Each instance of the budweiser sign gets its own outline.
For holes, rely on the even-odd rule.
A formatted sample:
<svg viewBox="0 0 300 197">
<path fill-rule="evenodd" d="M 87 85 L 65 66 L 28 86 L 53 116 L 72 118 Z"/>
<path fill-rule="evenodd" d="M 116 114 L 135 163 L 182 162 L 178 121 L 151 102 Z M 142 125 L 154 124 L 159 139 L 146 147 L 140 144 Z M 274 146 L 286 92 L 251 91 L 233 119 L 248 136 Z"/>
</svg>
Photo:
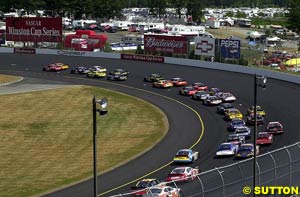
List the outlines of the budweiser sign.
<svg viewBox="0 0 300 197">
<path fill-rule="evenodd" d="M 6 40 L 10 41 L 37 42 L 62 42 L 62 18 L 50 18 L 28 17 L 24 18 L 20 17 L 7 17 L 6 20 Z"/>
<path fill-rule="evenodd" d="M 185 36 L 178 36 L 158 35 L 144 35 L 144 48 L 146 52 L 158 52 L 177 53 L 183 54 L 187 53 L 188 42 Z"/>
<path fill-rule="evenodd" d="M 126 54 L 121 54 L 121 59 L 127 60 L 144 61 L 151 62 L 155 62 L 164 63 L 164 57 L 158 56 L 146 55 L 142 55 Z"/>
</svg>

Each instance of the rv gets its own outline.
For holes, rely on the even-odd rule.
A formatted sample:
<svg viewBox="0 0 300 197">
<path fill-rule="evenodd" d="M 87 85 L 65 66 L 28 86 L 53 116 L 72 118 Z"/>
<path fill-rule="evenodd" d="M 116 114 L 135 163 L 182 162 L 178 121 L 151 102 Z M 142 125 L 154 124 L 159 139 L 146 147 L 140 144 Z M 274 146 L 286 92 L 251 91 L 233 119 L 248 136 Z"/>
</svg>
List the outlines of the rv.
<svg viewBox="0 0 300 197">
<path fill-rule="evenodd" d="M 241 27 L 251 27 L 251 20 L 249 19 L 241 18 L 237 20 L 237 25 Z"/>
<path fill-rule="evenodd" d="M 201 34 L 205 33 L 205 27 L 203 26 L 192 26 L 178 25 L 174 25 L 168 32 L 168 34 L 175 35 L 192 36 L 199 36 L 197 35 Z"/>
</svg>

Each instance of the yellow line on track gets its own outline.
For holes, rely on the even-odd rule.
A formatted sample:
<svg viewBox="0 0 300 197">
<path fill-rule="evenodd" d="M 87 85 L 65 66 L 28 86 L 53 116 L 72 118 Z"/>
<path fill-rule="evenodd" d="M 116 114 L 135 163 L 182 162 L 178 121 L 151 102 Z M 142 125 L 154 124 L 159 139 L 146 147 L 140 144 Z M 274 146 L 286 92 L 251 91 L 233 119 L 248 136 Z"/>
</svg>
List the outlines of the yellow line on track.
<svg viewBox="0 0 300 197">
<path fill-rule="evenodd" d="M 199 113 L 193 108 L 177 100 L 160 94 L 146 90 L 121 84 L 114 83 L 105 81 L 97 81 L 93 79 L 81 78 L 68 76 L 64 76 L 62 77 L 76 79 L 87 80 L 95 82 L 98 82 L 106 84 L 118 86 L 136 90 L 144 92 L 158 96 L 162 97 L 169 100 L 173 101 L 189 109 L 194 112 L 197 116 L 201 125 L 202 131 L 201 129 L 201 133 L 198 139 L 197 140 L 190 148 L 191 149 L 197 145 L 201 140 L 204 134 L 205 129 L 204 128 L 204 124 L 202 119 Z M 121 188 L 127 186 L 144 178 L 159 171 L 173 163 L 171 161 L 166 164 L 144 175 L 129 182 L 123 184 L 119 186 L 109 190 L 101 193 L 96 196 L 102 196 L 106 194 Z"/>
</svg>

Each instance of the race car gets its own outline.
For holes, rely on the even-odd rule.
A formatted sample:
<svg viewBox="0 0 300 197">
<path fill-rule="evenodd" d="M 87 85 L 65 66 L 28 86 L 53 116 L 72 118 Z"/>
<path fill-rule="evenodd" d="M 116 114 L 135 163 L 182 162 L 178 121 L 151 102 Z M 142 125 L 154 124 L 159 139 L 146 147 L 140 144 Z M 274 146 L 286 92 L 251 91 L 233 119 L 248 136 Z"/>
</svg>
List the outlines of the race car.
<svg viewBox="0 0 300 197">
<path fill-rule="evenodd" d="M 149 75 L 145 77 L 144 76 L 144 81 L 147 82 L 155 82 L 160 80 L 164 80 L 164 77 L 163 77 L 158 74 L 151 74 Z"/>
<path fill-rule="evenodd" d="M 202 91 L 197 91 L 196 93 L 192 95 L 192 99 L 197 100 L 201 100 L 202 101 L 206 99 L 209 95 L 210 94 L 206 91 L 200 90 Z"/>
<path fill-rule="evenodd" d="M 135 186 L 131 187 L 131 189 L 137 191 L 132 194 L 139 195 L 146 194 L 147 192 L 146 188 L 152 187 L 155 186 L 164 185 L 161 181 L 151 178 L 153 179 L 143 179 L 137 182 Z"/>
<path fill-rule="evenodd" d="M 237 109 L 235 108 L 231 108 L 233 109 L 226 109 L 224 114 L 224 118 L 227 120 L 231 120 L 237 118 L 242 119 L 243 117 L 242 113 Z"/>
<path fill-rule="evenodd" d="M 224 92 L 221 97 L 223 102 L 232 102 L 236 100 L 236 98 L 233 94 L 228 92 Z"/>
<path fill-rule="evenodd" d="M 100 66 L 95 65 L 97 66 L 93 66 L 89 69 L 92 71 L 105 72 L 108 70 L 104 67 Z"/>
<path fill-rule="evenodd" d="M 217 112 L 220 114 L 225 114 L 225 110 L 234 109 L 234 106 L 230 103 L 222 103 L 218 106 L 217 107 Z"/>
<path fill-rule="evenodd" d="M 185 181 L 190 181 L 195 180 L 198 174 L 199 174 L 199 170 L 198 168 L 186 167 L 178 167 L 174 169 L 173 169 L 170 174 L 169 173 L 166 180 L 167 182 L 174 181 L 178 182 Z"/>
<path fill-rule="evenodd" d="M 188 85 L 188 82 L 184 79 L 177 77 L 173 78 L 171 80 L 173 84 L 173 86 L 177 86 L 176 87 L 180 86 L 184 86 Z"/>
<path fill-rule="evenodd" d="M 224 92 L 220 89 L 215 87 L 213 87 L 209 89 L 209 92 L 211 96 L 216 96 L 221 97 L 223 93 Z"/>
<path fill-rule="evenodd" d="M 95 71 L 90 70 L 87 74 L 87 77 L 96 78 L 102 78 L 106 77 L 106 72 L 102 72 L 94 70 Z"/>
<path fill-rule="evenodd" d="M 238 150 L 238 148 L 239 146 L 235 144 L 226 142 L 224 143 L 222 143 L 219 147 L 216 153 L 216 157 L 228 156 L 232 156 L 236 154 Z"/>
<path fill-rule="evenodd" d="M 199 159 L 199 152 L 194 151 L 190 149 L 182 149 L 178 151 L 173 159 L 173 162 L 176 163 L 192 163 L 197 160 Z"/>
<path fill-rule="evenodd" d="M 265 111 L 261 108 L 262 107 L 257 105 L 256 110 L 259 115 L 264 116 L 266 115 Z M 252 106 L 248 108 L 247 111 L 247 115 L 254 114 L 254 106 Z"/>
<path fill-rule="evenodd" d="M 107 75 L 107 79 L 110 80 L 120 81 L 124 81 L 127 80 L 128 76 L 127 78 L 127 75 L 123 74 L 113 74 L 111 73 Z"/>
<path fill-rule="evenodd" d="M 257 143 L 259 145 L 271 145 L 273 142 L 273 134 L 265 132 L 259 132 L 257 136 L 256 144 Z"/>
<path fill-rule="evenodd" d="M 266 132 L 274 134 L 282 134 L 284 132 L 283 127 L 283 126 L 280 122 L 276 121 L 277 122 L 269 122 L 266 129 Z"/>
<path fill-rule="evenodd" d="M 208 86 L 205 84 L 200 82 L 196 82 L 192 84 L 193 87 L 200 91 L 207 91 L 208 90 Z"/>
<path fill-rule="evenodd" d="M 88 68 L 84 66 L 79 66 L 75 68 L 70 71 L 71 74 L 86 74 L 90 71 L 89 68 Z"/>
<path fill-rule="evenodd" d="M 226 142 L 228 142 L 236 145 L 240 145 L 245 143 L 245 137 L 243 136 L 238 135 L 234 133 L 230 134 L 227 136 Z"/>
<path fill-rule="evenodd" d="M 236 134 L 239 136 L 243 136 L 247 139 L 251 137 L 251 129 L 249 127 L 245 126 L 240 126 L 236 128 L 234 132 Z"/>
<path fill-rule="evenodd" d="M 55 71 L 53 72 L 65 70 L 69 68 L 70 67 L 66 64 L 62 63 L 54 63 L 43 67 L 43 71 Z"/>
<path fill-rule="evenodd" d="M 232 120 L 228 123 L 227 130 L 232 131 L 236 131 L 234 130 L 238 127 L 245 126 L 245 121 L 241 119 L 236 118 Z"/>
<path fill-rule="evenodd" d="M 173 87 L 173 84 L 171 80 L 161 80 L 153 82 L 153 87 L 160 88 L 168 88 Z"/>
<path fill-rule="evenodd" d="M 124 69 L 119 68 L 117 69 L 116 69 L 109 73 L 109 74 L 114 75 L 124 75 L 128 76 L 129 74 L 129 72 L 128 71 Z"/>
<path fill-rule="evenodd" d="M 187 86 L 179 90 L 179 94 L 181 95 L 190 96 L 194 95 L 197 91 L 198 90 L 191 86 Z"/>
<path fill-rule="evenodd" d="M 150 187 L 152 188 L 147 189 L 147 193 L 142 196 L 145 197 L 182 197 L 182 193 L 180 188 L 175 188 L 168 186 L 164 186 L 158 187 L 160 186 L 156 186 L 154 187 Z"/>
<path fill-rule="evenodd" d="M 247 115 L 246 120 L 247 124 L 250 125 L 254 125 L 255 123 L 255 115 L 253 114 L 249 114 L 251 115 Z M 258 113 L 256 117 L 257 125 L 261 125 L 264 124 L 264 117 L 259 114 Z"/>
<path fill-rule="evenodd" d="M 236 158 L 242 159 L 247 158 L 254 156 L 254 145 L 251 143 L 245 143 L 247 144 L 242 144 L 239 148 L 239 149 L 236 154 Z M 259 146 L 256 146 L 256 155 L 260 154 L 259 153 Z"/>
<path fill-rule="evenodd" d="M 203 99 L 203 104 L 206 105 L 220 105 L 218 104 L 222 103 L 222 101 L 220 97 L 216 96 L 208 96 L 204 101 Z"/>
</svg>

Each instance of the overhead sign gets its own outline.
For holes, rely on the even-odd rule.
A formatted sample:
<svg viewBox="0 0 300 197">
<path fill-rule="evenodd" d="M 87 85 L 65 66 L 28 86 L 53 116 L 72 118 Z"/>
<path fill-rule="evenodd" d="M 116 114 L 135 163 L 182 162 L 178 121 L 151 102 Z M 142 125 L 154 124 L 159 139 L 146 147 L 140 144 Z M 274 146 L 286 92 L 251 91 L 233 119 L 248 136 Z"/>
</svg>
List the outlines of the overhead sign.
<svg viewBox="0 0 300 197">
<path fill-rule="evenodd" d="M 177 36 L 159 35 L 144 35 L 144 49 L 145 51 L 150 53 L 157 52 L 176 53 L 179 54 L 185 54 L 187 53 L 188 45 L 188 41 L 186 37 L 182 36 Z"/>
<path fill-rule="evenodd" d="M 215 40 L 214 38 L 204 37 L 196 37 L 195 40 L 195 55 L 213 56 L 215 56 Z"/>
<path fill-rule="evenodd" d="M 230 58 L 239 59 L 240 57 L 240 40 L 222 39 L 219 40 L 219 45 L 221 56 L 225 58 Z"/>
<path fill-rule="evenodd" d="M 6 17 L 6 40 L 11 41 L 34 42 L 62 42 L 62 18 L 59 17 L 55 18 L 50 18 L 30 17 Z"/>
</svg>

